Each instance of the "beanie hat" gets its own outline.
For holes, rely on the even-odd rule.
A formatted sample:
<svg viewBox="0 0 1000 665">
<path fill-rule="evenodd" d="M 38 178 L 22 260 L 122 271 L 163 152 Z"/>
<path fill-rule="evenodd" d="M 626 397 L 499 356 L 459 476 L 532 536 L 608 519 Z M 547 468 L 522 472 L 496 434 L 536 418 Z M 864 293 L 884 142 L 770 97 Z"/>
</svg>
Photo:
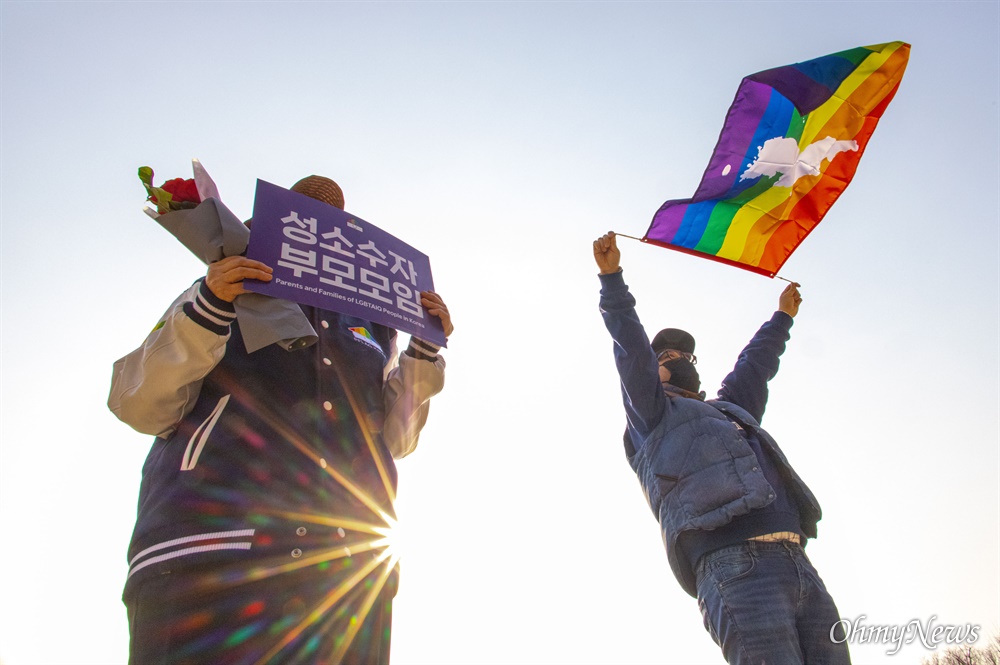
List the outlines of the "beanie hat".
<svg viewBox="0 0 1000 665">
<path fill-rule="evenodd" d="M 300 180 L 292 186 L 291 191 L 297 192 L 343 210 L 345 206 L 345 202 L 343 193 L 339 185 L 334 181 L 326 177 L 315 175 L 311 175 Z"/>
<path fill-rule="evenodd" d="M 695 349 L 695 340 L 692 335 L 683 330 L 671 328 L 667 328 L 660 331 L 654 338 L 651 343 L 652 350 L 658 355 L 667 349 L 671 349 L 691 354 L 693 354 Z"/>
</svg>

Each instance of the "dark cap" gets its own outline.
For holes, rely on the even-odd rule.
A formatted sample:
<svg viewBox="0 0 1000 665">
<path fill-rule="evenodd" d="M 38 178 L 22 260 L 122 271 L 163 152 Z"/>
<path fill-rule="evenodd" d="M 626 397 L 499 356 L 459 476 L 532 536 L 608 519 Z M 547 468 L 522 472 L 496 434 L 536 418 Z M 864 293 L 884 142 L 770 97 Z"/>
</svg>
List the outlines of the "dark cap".
<svg viewBox="0 0 1000 665">
<path fill-rule="evenodd" d="M 668 328 L 660 331 L 651 342 L 651 346 L 654 352 L 658 355 L 667 349 L 671 349 L 687 353 L 693 354 L 695 349 L 695 339 L 688 332 L 678 329 Z"/>
<path fill-rule="evenodd" d="M 291 187 L 291 191 L 297 192 L 318 200 L 337 208 L 344 209 L 345 204 L 343 192 L 338 184 L 334 181 L 325 177 L 316 175 L 312 175 L 300 180 Z"/>
</svg>

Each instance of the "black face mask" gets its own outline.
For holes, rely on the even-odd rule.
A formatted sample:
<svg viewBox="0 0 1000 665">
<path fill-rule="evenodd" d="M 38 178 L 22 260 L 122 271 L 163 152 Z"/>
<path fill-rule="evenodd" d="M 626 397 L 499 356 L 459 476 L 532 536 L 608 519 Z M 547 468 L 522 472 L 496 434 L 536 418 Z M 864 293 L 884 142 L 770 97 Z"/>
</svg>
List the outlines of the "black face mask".
<svg viewBox="0 0 1000 665">
<path fill-rule="evenodd" d="M 682 389 L 687 390 L 693 393 L 698 393 L 700 389 L 700 377 L 696 368 L 692 363 L 683 358 L 674 358 L 661 364 L 670 372 L 670 378 L 668 383 Z"/>
</svg>

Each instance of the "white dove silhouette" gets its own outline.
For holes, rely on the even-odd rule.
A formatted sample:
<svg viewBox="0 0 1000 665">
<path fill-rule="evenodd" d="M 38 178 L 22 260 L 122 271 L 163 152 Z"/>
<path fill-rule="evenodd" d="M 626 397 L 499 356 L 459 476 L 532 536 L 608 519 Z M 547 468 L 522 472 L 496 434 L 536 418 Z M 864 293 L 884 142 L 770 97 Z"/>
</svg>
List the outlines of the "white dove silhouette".
<svg viewBox="0 0 1000 665">
<path fill-rule="evenodd" d="M 782 175 L 773 186 L 790 187 L 801 177 L 820 174 L 820 166 L 824 160 L 832 160 L 838 153 L 858 150 L 858 144 L 855 140 L 839 141 L 829 136 L 811 144 L 799 153 L 797 141 L 792 138 L 778 137 L 767 140 L 758 150 L 757 157 L 740 176 L 741 181 L 765 176 Z"/>
</svg>

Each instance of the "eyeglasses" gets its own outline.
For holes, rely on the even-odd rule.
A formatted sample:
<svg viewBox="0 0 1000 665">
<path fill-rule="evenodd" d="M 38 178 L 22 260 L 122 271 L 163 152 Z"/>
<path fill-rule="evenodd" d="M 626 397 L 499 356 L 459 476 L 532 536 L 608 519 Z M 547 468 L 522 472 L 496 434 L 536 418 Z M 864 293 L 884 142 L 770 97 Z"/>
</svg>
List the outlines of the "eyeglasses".
<svg viewBox="0 0 1000 665">
<path fill-rule="evenodd" d="M 694 354 L 680 351 L 673 349 L 666 349 L 657 356 L 658 363 L 660 363 L 678 358 L 682 358 L 688 361 L 693 365 L 697 365 L 697 358 Z"/>
</svg>

